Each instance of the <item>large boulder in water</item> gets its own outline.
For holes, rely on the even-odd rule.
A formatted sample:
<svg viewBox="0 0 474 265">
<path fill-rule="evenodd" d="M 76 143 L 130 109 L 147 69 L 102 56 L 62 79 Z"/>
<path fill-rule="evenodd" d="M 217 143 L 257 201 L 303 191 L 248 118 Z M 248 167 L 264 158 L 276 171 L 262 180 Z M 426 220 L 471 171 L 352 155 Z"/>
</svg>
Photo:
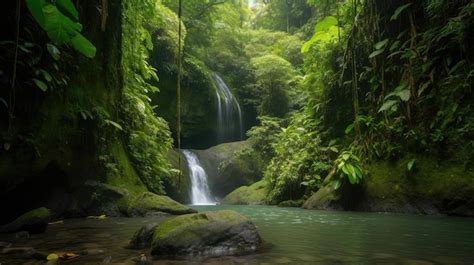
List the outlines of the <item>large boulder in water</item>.
<svg viewBox="0 0 474 265">
<path fill-rule="evenodd" d="M 146 216 L 159 214 L 164 213 L 176 215 L 193 213 L 197 212 L 195 210 L 188 207 L 173 200 L 167 196 L 159 195 L 149 192 L 144 192 L 134 198 L 129 202 L 128 211 L 128 216 Z"/>
<path fill-rule="evenodd" d="M 0 233 L 9 233 L 19 231 L 27 231 L 30 233 L 41 233 L 45 231 L 47 226 L 50 219 L 50 211 L 46 208 L 42 207 L 30 211 L 22 215 L 10 223 L 7 224 L 0 227 Z"/>
<path fill-rule="evenodd" d="M 155 229 L 153 234 L 151 254 L 157 256 L 162 256 L 176 258 L 194 256 L 205 256 L 203 257 L 230 255 L 239 255 L 254 252 L 259 249 L 262 243 L 261 239 L 254 224 L 245 217 L 234 211 L 224 210 L 225 211 L 205 212 L 196 214 L 184 215 L 168 220 L 158 225 Z"/>
<path fill-rule="evenodd" d="M 233 191 L 224 198 L 221 202 L 223 204 L 249 205 L 260 205 L 267 204 L 266 196 L 267 194 L 266 187 L 266 183 L 263 179 L 249 186 L 244 186 L 240 187 Z"/>
</svg>

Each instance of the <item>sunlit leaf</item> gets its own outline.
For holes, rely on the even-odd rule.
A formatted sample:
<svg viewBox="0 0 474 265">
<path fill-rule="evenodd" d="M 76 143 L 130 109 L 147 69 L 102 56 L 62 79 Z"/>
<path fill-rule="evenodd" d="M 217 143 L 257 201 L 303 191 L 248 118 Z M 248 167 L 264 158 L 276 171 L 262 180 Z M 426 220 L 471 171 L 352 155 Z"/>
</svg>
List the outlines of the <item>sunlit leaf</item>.
<svg viewBox="0 0 474 265">
<path fill-rule="evenodd" d="M 397 100 L 388 100 L 386 101 L 385 101 L 381 108 L 380 108 L 378 112 L 382 112 L 387 110 L 391 108 L 396 104 L 398 103 Z"/>
<path fill-rule="evenodd" d="M 60 53 L 59 49 L 54 45 L 49 43 L 47 45 L 47 49 L 49 53 L 53 58 L 55 60 L 59 60 L 60 58 Z"/>
<path fill-rule="evenodd" d="M 403 11 L 410 6 L 411 6 L 412 3 L 408 3 L 408 4 L 403 5 L 397 8 L 394 13 L 390 19 L 392 21 L 396 20 Z"/>
<path fill-rule="evenodd" d="M 49 261 L 58 260 L 59 258 L 59 257 L 56 253 L 52 253 L 48 255 L 46 259 Z"/>
<path fill-rule="evenodd" d="M 95 56 L 96 52 L 96 47 L 87 39 L 84 36 L 79 33 L 78 33 L 72 38 L 71 43 L 74 48 L 85 56 L 89 58 L 93 58 Z"/>
<path fill-rule="evenodd" d="M 385 39 L 375 44 L 375 49 L 378 50 L 384 48 L 387 43 L 388 43 L 389 39 Z"/>
<path fill-rule="evenodd" d="M 34 78 L 33 80 L 37 87 L 41 89 L 43 92 L 47 91 L 48 87 L 43 81 L 39 80 Z"/>
</svg>

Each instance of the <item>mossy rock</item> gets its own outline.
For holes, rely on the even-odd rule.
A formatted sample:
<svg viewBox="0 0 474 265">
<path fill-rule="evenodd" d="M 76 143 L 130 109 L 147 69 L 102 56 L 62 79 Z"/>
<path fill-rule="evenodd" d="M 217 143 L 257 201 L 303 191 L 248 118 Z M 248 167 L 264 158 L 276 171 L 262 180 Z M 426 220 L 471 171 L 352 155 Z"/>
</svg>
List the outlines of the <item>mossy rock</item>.
<svg viewBox="0 0 474 265">
<path fill-rule="evenodd" d="M 467 216 L 474 216 L 474 200 L 472 196 L 474 192 L 474 175 L 472 171 L 465 170 L 464 166 L 445 161 L 439 161 L 431 157 L 410 154 L 396 161 L 379 161 L 364 165 L 365 174 L 361 185 L 351 185 L 345 182 L 339 190 L 334 190 L 330 182 L 330 178 L 325 180 L 322 187 L 303 204 L 303 208 L 312 209 L 325 209 L 385 212 L 393 212 L 419 214 L 443 214 Z M 414 161 L 408 170 L 408 164 Z"/>
<path fill-rule="evenodd" d="M 150 223 L 143 226 L 137 231 L 136 231 L 131 240 L 129 243 L 128 248 L 133 249 L 143 249 L 147 247 L 150 247 L 150 244 L 152 240 L 153 234 L 155 229 L 158 224 L 156 223 Z"/>
<path fill-rule="evenodd" d="M 266 183 L 263 179 L 249 186 L 244 186 L 240 187 L 233 191 L 224 198 L 221 202 L 223 204 L 251 205 L 260 205 L 267 204 L 266 197 L 267 193 L 266 188 Z"/>
<path fill-rule="evenodd" d="M 246 141 L 242 141 L 226 143 L 217 145 L 205 150 L 194 150 L 200 161 L 208 176 L 208 183 L 212 193 L 215 196 L 221 198 L 225 196 L 237 188 L 244 185 L 249 185 L 262 178 L 262 168 L 255 157 L 250 141 Z"/>
<path fill-rule="evenodd" d="M 188 207 L 173 200 L 167 196 L 159 195 L 149 192 L 144 192 L 129 201 L 128 212 L 128 216 L 145 216 L 157 214 L 162 213 L 177 215 L 195 213 L 196 211 Z"/>
<path fill-rule="evenodd" d="M 224 210 L 225 211 L 206 212 L 180 216 L 163 222 L 156 227 L 153 235 L 151 253 L 156 256 L 165 256 L 175 258 L 190 256 L 208 256 L 239 255 L 254 252 L 261 246 L 262 241 L 254 224 L 245 217 L 234 211 Z"/>
<path fill-rule="evenodd" d="M 278 204 L 279 207 L 301 207 L 304 202 L 306 202 L 303 200 L 285 200 L 287 201 L 283 201 Z"/>
<path fill-rule="evenodd" d="M 46 229 L 47 226 L 50 219 L 50 212 L 46 207 L 42 207 L 30 211 L 22 215 L 10 223 L 0 227 L 0 233 L 9 233 L 19 231 L 27 231 L 30 233 L 43 233 Z"/>
<path fill-rule="evenodd" d="M 302 208 L 309 209 L 327 210 L 332 209 L 341 209 L 342 207 L 338 205 L 339 195 L 335 189 L 329 184 L 323 186 L 303 203 Z"/>
</svg>

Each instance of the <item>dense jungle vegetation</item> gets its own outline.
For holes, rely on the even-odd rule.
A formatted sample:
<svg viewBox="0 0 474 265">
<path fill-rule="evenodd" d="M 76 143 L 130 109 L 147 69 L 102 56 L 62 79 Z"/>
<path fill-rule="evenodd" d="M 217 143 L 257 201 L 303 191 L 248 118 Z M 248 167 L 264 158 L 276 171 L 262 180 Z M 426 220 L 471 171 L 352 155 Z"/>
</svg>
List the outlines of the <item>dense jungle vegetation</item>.
<svg viewBox="0 0 474 265">
<path fill-rule="evenodd" d="M 146 191 L 162 194 L 179 194 L 185 182 L 176 161 L 178 155 L 170 153 L 180 137 L 184 148 L 208 148 L 216 144 L 216 88 L 212 73 L 220 74 L 242 106 L 246 142 L 251 145 L 233 154 L 232 159 L 250 159 L 255 167 L 251 181 L 264 180 L 266 203 L 276 204 L 290 200 L 298 205 L 325 186 L 331 186 L 340 196 L 353 197 L 363 188 L 370 198 L 407 201 L 421 197 L 440 202 L 438 206 L 446 211 L 465 207 L 454 213 L 463 214 L 472 207 L 474 146 L 473 83 L 472 51 L 474 2 L 468 0 L 452 1 L 431 0 L 417 1 L 334 0 L 252 1 L 183 1 L 181 20 L 178 16 L 179 1 L 163 0 L 103 1 L 99 3 L 76 1 L 27 0 L 10 2 L 2 19 L 5 25 L 2 41 L 0 78 L 1 136 L 0 168 L 2 200 L 16 200 L 27 192 L 37 199 L 38 206 L 52 198 L 73 194 L 88 180 L 95 180 L 126 189 L 133 195 Z M 25 201 L 7 206 L 8 218 L 29 207 Z M 180 75 L 181 100 L 176 99 L 176 79 Z M 175 112 L 179 103 L 181 113 L 178 120 Z M 226 166 L 224 162 L 214 167 L 221 169 Z M 54 205 L 65 211 L 66 205 Z M 178 121 L 182 130 L 177 135 Z M 45 195 L 44 190 L 55 191 Z"/>
</svg>

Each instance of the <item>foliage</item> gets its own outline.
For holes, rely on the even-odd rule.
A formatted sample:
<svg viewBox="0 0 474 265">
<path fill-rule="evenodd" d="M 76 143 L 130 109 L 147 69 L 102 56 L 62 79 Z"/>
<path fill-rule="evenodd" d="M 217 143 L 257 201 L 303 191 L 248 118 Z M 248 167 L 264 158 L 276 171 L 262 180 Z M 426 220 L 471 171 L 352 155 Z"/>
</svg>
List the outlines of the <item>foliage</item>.
<svg viewBox="0 0 474 265">
<path fill-rule="evenodd" d="M 275 136 L 278 140 L 272 145 L 275 151 L 275 155 L 269 164 L 264 174 L 264 177 L 269 185 L 269 198 L 274 202 L 278 202 L 290 199 L 290 200 L 299 199 L 304 195 L 309 195 L 311 191 L 318 189 L 331 166 L 330 165 L 330 156 L 334 151 L 327 147 L 324 147 L 320 136 L 320 123 L 311 115 L 311 111 L 307 110 L 299 112 L 293 114 L 290 119 L 290 124 Z"/>
<path fill-rule="evenodd" d="M 273 145 L 278 139 L 278 133 L 280 133 L 282 120 L 280 118 L 264 116 L 258 116 L 259 125 L 251 128 L 247 133 L 249 140 L 252 144 L 253 148 L 260 154 L 261 154 L 265 161 L 269 161 L 275 155 L 275 151 Z"/>
<path fill-rule="evenodd" d="M 345 176 L 349 181 L 349 183 L 354 184 L 359 184 L 362 179 L 363 175 L 362 167 L 360 158 L 355 155 L 351 150 L 347 150 L 342 152 L 334 162 L 336 167 L 336 176 L 333 181 L 333 185 L 334 189 L 338 189 L 341 185 Z"/>
<path fill-rule="evenodd" d="M 81 34 L 82 26 L 79 22 L 79 17 L 78 12 L 73 3 L 69 0 L 61 0 L 57 1 L 45 0 L 26 0 L 27 6 L 36 21 L 46 32 L 51 40 L 56 44 L 65 44 L 70 45 L 85 56 L 91 58 L 95 57 L 96 50 L 95 46 Z M 43 86 L 37 85 L 41 88 Z"/>
<path fill-rule="evenodd" d="M 160 19 L 156 20 L 161 14 L 157 12 L 162 9 L 156 1 L 148 0 L 137 0 L 135 1 L 127 1 L 124 5 L 124 13 L 123 35 L 128 37 L 123 39 L 122 50 L 122 64 L 124 71 L 124 85 L 122 106 L 123 120 L 126 125 L 125 130 L 127 145 L 136 167 L 138 174 L 149 190 L 159 193 L 164 193 L 163 182 L 170 174 L 170 166 L 166 158 L 167 151 L 171 148 L 172 142 L 168 126 L 164 120 L 156 116 L 147 93 L 159 91 L 157 87 L 153 86 L 149 81 L 157 78 L 154 68 L 147 62 L 148 54 L 152 48 L 151 35 L 144 22 L 159 23 Z"/>
<path fill-rule="evenodd" d="M 291 64 L 284 59 L 275 55 L 267 55 L 251 59 L 251 63 L 255 70 L 255 74 L 259 88 L 262 89 L 261 103 L 259 107 L 259 115 L 267 115 L 281 117 L 289 111 L 289 99 L 287 94 L 289 89 L 289 81 L 292 79 L 295 72 Z"/>
</svg>

